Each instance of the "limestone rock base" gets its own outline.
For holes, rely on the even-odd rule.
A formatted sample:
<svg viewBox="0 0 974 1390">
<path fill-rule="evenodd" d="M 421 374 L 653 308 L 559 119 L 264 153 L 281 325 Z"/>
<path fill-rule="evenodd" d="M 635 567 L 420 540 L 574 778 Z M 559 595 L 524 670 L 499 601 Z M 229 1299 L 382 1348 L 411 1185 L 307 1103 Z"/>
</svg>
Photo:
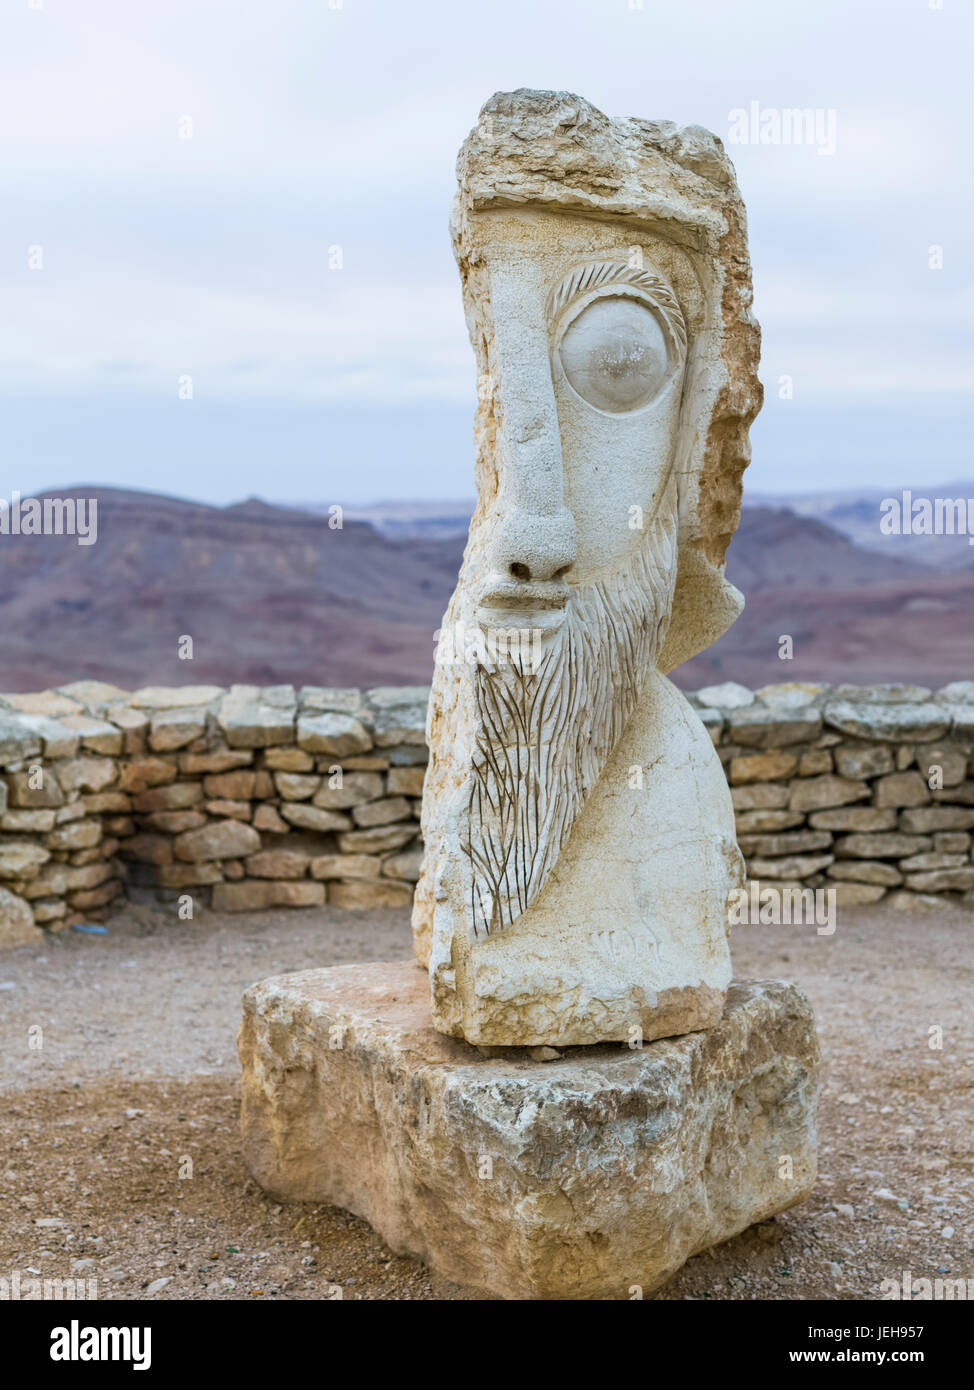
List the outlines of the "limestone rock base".
<svg viewBox="0 0 974 1390">
<path fill-rule="evenodd" d="M 614 1043 L 568 1049 L 553 1061 L 534 1060 L 522 1049 L 479 1049 L 431 1029 L 427 975 L 413 963 L 341 966 L 267 979 L 246 991 L 239 1045 L 243 1071 L 243 1151 L 250 1174 L 277 1199 L 335 1203 L 367 1219 L 394 1251 L 420 1257 L 448 1279 L 512 1299 L 626 1299 L 635 1284 L 647 1293 L 665 1282 L 690 1256 L 808 1197 L 814 1181 L 817 1044 L 809 1004 L 797 988 L 776 980 L 732 984 L 722 1020 L 710 1030 L 652 1042 L 637 1051 Z"/>
</svg>

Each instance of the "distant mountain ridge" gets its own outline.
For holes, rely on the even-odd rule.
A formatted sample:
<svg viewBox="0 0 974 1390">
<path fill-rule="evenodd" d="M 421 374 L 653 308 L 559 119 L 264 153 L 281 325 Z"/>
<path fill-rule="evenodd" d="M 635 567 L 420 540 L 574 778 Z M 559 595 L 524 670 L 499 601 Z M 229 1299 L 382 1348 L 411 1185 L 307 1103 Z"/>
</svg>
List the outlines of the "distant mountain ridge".
<svg viewBox="0 0 974 1390">
<path fill-rule="evenodd" d="M 472 499 L 418 501 L 394 500 L 364 505 L 352 505 L 344 507 L 344 514 L 351 520 L 363 521 L 371 525 L 381 534 L 391 539 L 428 539 L 459 536 L 466 537 L 475 505 Z M 327 512 L 328 504 L 306 503 L 301 506 L 315 515 Z"/>
<path fill-rule="evenodd" d="M 744 491 L 743 512 L 768 509 L 786 510 L 798 516 L 826 524 L 862 548 L 879 553 L 892 560 L 909 559 L 934 570 L 974 569 L 974 551 L 966 535 L 886 535 L 880 530 L 881 504 L 885 498 L 900 499 L 903 488 L 867 488 L 784 495 Z M 347 508 L 348 517 L 368 522 L 389 538 L 413 539 L 465 535 L 474 506 L 473 499 L 420 501 L 387 501 Z M 967 479 L 930 486 L 917 486 L 911 489 L 913 497 L 970 499 L 969 516 L 974 527 L 974 480 Z"/>
<path fill-rule="evenodd" d="M 901 500 L 904 490 L 911 493 L 913 499 L 964 499 L 968 504 L 968 524 L 974 526 L 974 479 L 963 479 L 935 484 L 918 484 L 908 488 L 892 487 L 812 492 L 790 496 L 752 493 L 745 496 L 746 507 L 785 506 L 799 516 L 818 519 L 835 528 L 859 546 L 892 557 L 907 557 L 944 572 L 960 569 L 974 570 L 974 550 L 967 535 L 887 535 L 880 529 L 881 505 L 885 499 Z"/>
<path fill-rule="evenodd" d="M 421 534 L 426 503 L 382 503 L 373 526 L 368 508 L 347 508 L 336 530 L 325 507 L 280 506 L 255 498 L 224 508 L 146 492 L 80 485 L 41 495 L 93 497 L 98 501 L 98 543 L 84 547 L 68 536 L 0 536 L 0 690 L 36 690 L 83 678 L 101 678 L 131 689 L 146 684 L 219 683 L 362 685 L 428 682 L 432 671 L 434 639 L 461 562 L 468 521 L 462 501 L 437 504 L 432 535 Z M 969 677 L 974 656 L 974 569 L 943 574 L 900 547 L 881 554 L 857 545 L 831 524 L 776 507 L 746 506 L 728 557 L 728 575 L 748 596 L 744 614 L 720 642 L 674 674 L 678 684 L 691 687 L 727 678 L 754 685 L 782 679 L 909 680 L 932 685 Z M 795 660 L 786 664 L 777 659 L 781 634 L 794 637 Z M 178 642 L 185 635 L 193 636 L 194 660 L 178 660 Z"/>
<path fill-rule="evenodd" d="M 80 485 L 43 495 L 94 497 L 98 503 L 98 541 L 85 549 L 68 536 L 0 536 L 0 689 L 38 689 L 79 676 L 99 677 L 125 686 L 193 681 L 369 684 L 429 678 L 435 631 L 455 578 L 460 554 L 455 543 L 388 541 L 365 523 L 345 519 L 341 530 L 330 527 L 327 518 L 253 499 L 224 508 L 154 494 Z M 194 661 L 177 659 L 178 636 L 194 637 Z"/>
</svg>

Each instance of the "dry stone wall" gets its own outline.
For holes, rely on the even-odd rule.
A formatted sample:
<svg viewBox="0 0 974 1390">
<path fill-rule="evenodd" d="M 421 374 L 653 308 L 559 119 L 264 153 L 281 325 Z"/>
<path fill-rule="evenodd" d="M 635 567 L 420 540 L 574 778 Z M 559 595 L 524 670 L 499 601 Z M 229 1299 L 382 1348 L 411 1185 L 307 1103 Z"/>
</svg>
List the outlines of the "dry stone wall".
<svg viewBox="0 0 974 1390">
<path fill-rule="evenodd" d="M 42 693 L 0 697 L 0 945 L 18 945 L 77 922 L 96 921 L 119 899 L 169 899 L 224 911 L 256 911 L 285 906 L 404 907 L 410 904 L 422 853 L 418 822 L 427 754 L 424 729 L 428 689 L 388 686 L 371 690 L 233 686 L 150 687 L 132 693 L 84 680 Z M 916 686 L 835 687 L 792 683 L 751 691 L 732 683 L 700 690 L 689 697 L 717 747 L 731 786 L 740 844 L 751 878 L 781 886 L 835 887 L 839 905 L 874 902 L 889 895 L 895 906 L 920 906 L 944 896 L 974 904 L 974 682 L 959 682 L 935 692 Z"/>
<path fill-rule="evenodd" d="M 425 741 L 426 688 L 380 688 L 369 691 L 281 687 L 151 687 L 131 693 L 97 682 L 78 682 L 53 691 L 0 698 L 0 943 L 35 939 L 39 928 L 56 931 L 68 923 L 96 920 L 118 897 L 192 900 L 191 907 L 230 911 L 316 906 L 365 907 L 408 906 L 420 867 L 419 809 L 427 755 Z"/>
</svg>

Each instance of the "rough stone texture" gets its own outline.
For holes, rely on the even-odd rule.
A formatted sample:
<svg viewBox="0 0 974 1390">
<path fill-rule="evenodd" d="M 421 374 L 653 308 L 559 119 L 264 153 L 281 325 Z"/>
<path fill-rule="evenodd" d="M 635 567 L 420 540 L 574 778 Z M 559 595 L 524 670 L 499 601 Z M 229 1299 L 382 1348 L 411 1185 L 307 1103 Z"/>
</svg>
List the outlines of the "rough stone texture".
<svg viewBox="0 0 974 1390">
<path fill-rule="evenodd" d="M 930 800 L 930 792 L 924 779 L 917 771 L 903 771 L 880 778 L 875 787 L 875 803 L 880 808 L 918 807 L 928 804 Z"/>
<path fill-rule="evenodd" d="M 13 947 L 29 944 L 43 939 L 42 933 L 35 924 L 35 915 L 28 901 L 0 886 L 0 947 Z"/>
<path fill-rule="evenodd" d="M 422 797 L 426 768 L 420 767 L 391 768 L 388 777 L 388 790 L 391 795 L 403 795 L 413 797 Z"/>
<path fill-rule="evenodd" d="M 835 902 L 838 909 L 874 903 L 884 897 L 886 890 L 884 886 L 871 884 L 863 882 L 840 882 L 835 888 Z"/>
<path fill-rule="evenodd" d="M 636 1027 L 645 1038 L 710 1026 L 719 1017 L 730 974 L 725 905 L 742 878 L 729 799 L 710 735 L 663 674 L 717 640 L 741 610 L 742 597 L 724 577 L 724 555 L 738 520 L 748 430 L 761 401 L 743 204 L 721 142 L 701 129 L 645 120 L 611 120 L 576 94 L 521 90 L 491 97 L 460 153 L 452 232 L 478 374 L 476 507 L 458 585 L 443 621 L 429 713 L 430 766 L 423 797 L 424 862 L 413 915 L 417 957 L 430 967 L 433 1024 L 444 1032 L 482 1044 L 553 1045 L 625 1038 Z M 538 633 L 535 655 L 468 657 L 463 636 Z M 756 753 L 755 779 L 786 778 L 798 765 L 792 753 Z M 380 747 L 398 723 L 381 708 L 374 725 Z M 803 732 L 818 735 L 821 716 L 814 710 Z M 646 789 L 630 781 L 634 767 L 647 775 Z M 747 735 L 761 739 L 760 716 Z"/>
<path fill-rule="evenodd" d="M 221 692 L 207 706 L 208 725 L 199 747 L 155 752 L 126 743 L 121 754 L 95 754 L 60 721 L 109 722 L 125 734 L 146 730 L 158 713 L 200 710 L 198 687 L 183 700 L 167 688 L 165 708 L 132 708 L 127 694 L 94 682 L 78 682 L 55 693 L 73 701 L 63 714 L 37 714 L 36 709 L 59 709 L 44 696 L 0 696 L 0 861 L 28 876 L 2 879 L 6 891 L 48 932 L 85 918 L 77 895 L 101 889 L 66 877 L 92 856 L 103 861 L 126 892 L 171 897 L 188 890 L 199 905 L 211 903 L 211 886 L 224 882 L 264 882 L 244 866 L 274 864 L 257 856 L 280 849 L 306 857 L 307 867 L 295 883 L 318 881 L 329 893 L 339 885 L 379 879 L 399 889 L 413 882 L 422 858 L 418 799 L 427 767 L 419 722 L 408 742 L 349 756 L 313 755 L 297 747 L 295 715 L 288 743 L 231 749 L 215 718 Z M 805 885 L 859 883 L 900 893 L 922 904 L 943 896 L 974 908 L 974 892 L 964 887 L 974 831 L 974 726 L 965 734 L 963 725 L 974 699 L 948 700 L 940 691 L 933 701 L 953 718 L 949 735 L 929 742 L 871 741 L 831 730 L 784 750 L 798 757 L 797 773 L 786 779 L 735 785 L 730 790 L 739 842 L 753 861 L 807 860 L 804 869 L 821 853 L 838 856 L 824 874 L 804 876 Z M 750 731 L 762 730 L 762 745 L 735 742 L 730 721 L 737 711 L 765 711 L 790 725 L 796 711 L 822 707 L 831 698 L 829 686 L 784 684 L 742 694 L 743 686 L 708 698 L 733 700 L 724 717 L 697 695 L 687 697 L 708 743 L 716 730 L 718 753 L 726 763 L 781 749 L 774 719 L 751 720 Z M 415 689 L 379 692 L 385 704 L 373 707 L 360 692 L 322 692 L 307 707 L 295 696 L 298 714 L 336 713 L 355 717 L 368 734 L 378 715 L 417 710 L 423 701 Z M 174 861 L 173 846 L 181 833 L 205 832 L 233 819 L 247 836 L 224 858 Z M 859 802 L 823 809 L 797 809 L 788 803 L 799 786 L 859 786 Z M 280 729 L 293 715 L 287 691 L 244 688 L 247 700 Z M 388 825 L 353 828 L 354 807 L 390 801 L 407 819 Z M 331 802 L 337 762 L 350 804 L 338 809 Z M 941 874 L 914 893 L 898 888 L 906 875 Z M 903 702 L 876 699 L 876 688 L 850 702 L 903 710 Z M 917 800 L 933 780 L 927 805 L 886 805 L 886 801 Z M 281 810 L 288 806 L 308 823 L 288 823 Z M 838 776 L 831 780 L 819 760 L 832 757 Z M 368 909 L 367 901 L 343 892 L 343 902 Z M 288 797 L 315 784 L 314 800 Z M 278 772 L 310 779 L 276 783 Z M 216 778 L 242 772 L 244 777 L 224 783 Z M 278 861 L 296 870 L 298 859 Z M 844 893 L 839 908 L 854 905 Z"/>
<path fill-rule="evenodd" d="M 149 741 L 149 747 L 154 751 L 168 751 L 184 747 L 193 742 L 204 733 L 206 720 L 206 710 L 187 706 L 187 708 L 164 711 L 156 715 L 151 721 Z"/>
<path fill-rule="evenodd" d="M 248 801 L 214 800 L 203 803 L 202 809 L 209 815 L 220 818 L 231 818 L 240 821 L 249 821 L 251 817 L 251 807 Z"/>
<path fill-rule="evenodd" d="M 268 879 L 215 885 L 213 892 L 213 907 L 215 911 L 252 911 L 284 906 L 303 907 L 322 906 L 326 900 L 324 884 L 308 881 L 278 880 Z"/>
<path fill-rule="evenodd" d="M 974 889 L 974 866 L 969 864 L 965 867 L 910 874 L 906 879 L 906 887 L 911 890 L 923 893 L 932 893 L 944 891 L 965 891 Z"/>
<path fill-rule="evenodd" d="M 789 798 L 789 789 L 786 785 L 770 783 L 736 786 L 731 789 L 732 803 L 735 810 L 782 809 L 788 806 Z"/>
<path fill-rule="evenodd" d="M 316 857 L 312 862 L 310 867 L 312 876 L 316 879 L 326 880 L 331 879 L 377 879 L 381 873 L 383 861 L 378 855 L 353 854 L 334 854 Z"/>
<path fill-rule="evenodd" d="M 29 841 L 9 840 L 0 844 L 0 878 L 14 880 L 35 878 L 43 865 L 51 858 L 50 851 Z"/>
<path fill-rule="evenodd" d="M 384 785 L 384 778 L 376 772 L 361 771 L 348 773 L 342 777 L 340 786 L 330 784 L 332 779 L 328 778 L 314 796 L 314 804 L 325 809 L 344 809 L 362 806 L 367 803 L 383 799 Z M 411 772 L 416 771 L 424 772 L 423 768 L 403 770 Z M 392 772 L 387 780 L 392 791 Z"/>
<path fill-rule="evenodd" d="M 91 752 L 112 755 L 122 754 L 124 743 L 123 734 L 114 724 L 82 714 L 66 716 L 59 721 L 61 727 L 79 735 L 82 748 Z M 47 745 L 44 752 L 49 756 L 56 756 Z"/>
<path fill-rule="evenodd" d="M 864 782 L 827 774 L 798 781 L 793 785 L 789 804 L 792 809 L 800 811 L 811 811 L 842 806 L 869 797 L 869 786 Z"/>
<path fill-rule="evenodd" d="M 309 868 L 310 854 L 283 849 L 274 849 L 259 852 L 246 859 L 244 866 L 247 874 L 252 877 L 274 879 L 301 879 Z"/>
<path fill-rule="evenodd" d="M 169 810 L 185 809 L 199 803 L 203 797 L 202 787 L 196 782 L 184 782 L 160 786 L 136 794 L 133 800 L 133 808 L 140 813 L 151 813 Z"/>
<path fill-rule="evenodd" d="M 158 757 L 138 758 L 120 769 L 119 786 L 123 792 L 140 793 L 150 788 L 166 785 L 175 781 L 178 773 L 178 766 L 173 762 Z"/>
<path fill-rule="evenodd" d="M 339 831 L 349 828 L 352 823 L 348 817 L 339 813 L 329 811 L 299 802 L 288 802 L 280 807 L 280 815 L 293 826 L 321 833 Z"/>
<path fill-rule="evenodd" d="M 791 777 L 797 772 L 798 760 L 793 753 L 770 752 L 731 758 L 729 777 L 731 784 L 762 783 Z"/>
<path fill-rule="evenodd" d="M 128 697 L 127 701 L 133 708 L 155 710 L 183 709 L 194 706 L 205 706 L 218 699 L 224 693 L 220 687 L 201 685 L 187 685 L 176 687 L 144 687 Z"/>
<path fill-rule="evenodd" d="M 853 881 L 886 887 L 896 887 L 903 883 L 903 874 L 893 866 L 881 861 L 851 859 L 834 863 L 827 869 L 828 877 L 848 881 Z M 902 861 L 904 869 L 912 864 L 913 860 Z M 921 869 L 928 866 L 922 863 L 915 866 Z"/>
<path fill-rule="evenodd" d="M 805 831 L 790 833 L 755 835 L 742 835 L 738 826 L 738 843 L 743 853 L 749 856 L 772 857 L 793 854 L 802 854 L 829 848 L 832 842 L 832 836 L 826 831 Z"/>
<path fill-rule="evenodd" d="M 955 801 L 970 806 L 974 805 L 974 779 L 955 786 L 932 792 L 933 800 L 940 802 L 945 801 Z"/>
<path fill-rule="evenodd" d="M 342 881 L 334 884 L 329 888 L 328 901 L 334 906 L 352 909 L 399 908 L 412 906 L 413 890 L 408 884 L 383 879 L 382 881 Z"/>
<path fill-rule="evenodd" d="M 58 782 L 64 792 L 69 793 L 80 790 L 95 793 L 103 790 L 117 779 L 118 773 L 115 761 L 110 758 L 83 757 L 59 763 L 57 767 L 57 776 Z"/>
<path fill-rule="evenodd" d="M 138 834 L 126 839 L 120 850 L 121 857 L 144 863 L 160 865 L 173 862 L 173 842 L 167 835 L 151 834 Z"/>
<path fill-rule="evenodd" d="M 739 839 L 747 834 L 785 831 L 804 824 L 804 816 L 799 812 L 775 810 L 742 810 L 736 812 L 735 821 Z"/>
<path fill-rule="evenodd" d="M 774 708 L 763 705 L 752 705 L 744 709 L 733 711 L 727 720 L 731 741 L 747 746 L 759 746 L 770 749 L 783 747 L 816 739 L 822 731 L 822 714 L 813 708 L 792 707 Z"/>
<path fill-rule="evenodd" d="M 320 786 L 321 778 L 316 775 L 280 771 L 275 774 L 275 784 L 281 796 L 286 800 L 292 800 L 299 801 L 311 798 Z"/>
<path fill-rule="evenodd" d="M 932 848 L 932 842 L 926 837 L 895 832 L 871 834 L 852 834 L 838 839 L 834 847 L 837 857 L 851 857 L 869 859 L 905 857 L 917 854 Z"/>
<path fill-rule="evenodd" d="M 803 777 L 814 776 L 832 772 L 835 766 L 832 752 L 827 748 L 811 748 L 804 752 L 799 759 L 799 776 Z"/>
<path fill-rule="evenodd" d="M 808 1003 L 796 988 L 775 980 L 732 985 L 723 1018 L 710 1030 L 630 1048 L 611 1045 L 572 1049 L 548 1062 L 534 1061 L 520 1048 L 492 1055 L 432 1030 L 426 977 L 414 964 L 379 964 L 310 971 L 263 981 L 246 992 L 239 1044 L 243 1070 L 243 1153 L 249 1173 L 276 1198 L 342 1205 L 370 1221 L 393 1250 L 420 1256 L 452 1280 L 514 1299 L 628 1299 L 635 1284 L 647 1293 L 662 1284 L 688 1257 L 807 1197 L 814 1182 L 817 1044 Z"/>
<path fill-rule="evenodd" d="M 416 825 L 377 827 L 339 835 L 338 840 L 339 849 L 344 854 L 380 854 L 397 850 L 410 843 L 416 836 Z"/>
<path fill-rule="evenodd" d="M 356 825 L 365 828 L 401 822 L 409 819 L 410 807 L 408 801 L 402 797 L 390 797 L 353 807 L 352 816 Z"/>
<path fill-rule="evenodd" d="M 25 719 L 18 718 L 5 711 L 0 711 L 0 761 L 6 764 L 39 755 L 41 751 L 41 741 Z"/>
<path fill-rule="evenodd" d="M 13 833 L 28 832 L 45 833 L 53 828 L 55 823 L 55 812 L 51 810 L 9 810 L 0 817 L 0 830 Z"/>
<path fill-rule="evenodd" d="M 813 828 L 834 831 L 844 831 L 867 832 L 892 830 L 896 828 L 897 822 L 896 812 L 892 810 L 880 810 L 871 806 L 828 810 L 815 812 L 809 816 L 809 823 Z"/>
<path fill-rule="evenodd" d="M 98 844 L 104 834 L 99 818 L 83 818 L 55 828 L 47 837 L 46 842 L 52 850 L 81 850 Z"/>
<path fill-rule="evenodd" d="M 902 813 L 900 820 L 903 829 L 910 833 L 926 834 L 935 831 L 965 831 L 974 828 L 974 809 L 969 810 L 957 807 L 938 806 L 907 810 Z"/>
<path fill-rule="evenodd" d="M 201 829 L 185 832 L 177 837 L 174 843 L 174 853 L 179 860 L 203 861 L 234 857 L 238 855 L 251 854 L 260 849 L 261 843 L 259 833 L 251 827 L 232 821 L 216 822 Z"/>
<path fill-rule="evenodd" d="M 824 717 L 827 724 L 845 733 L 868 739 L 890 740 L 905 739 L 924 741 L 941 738 L 950 729 L 951 717 L 949 710 L 932 704 L 882 703 L 851 702 L 847 700 L 837 700 L 825 706 Z"/>
<path fill-rule="evenodd" d="M 39 784 L 30 772 L 20 771 L 12 771 L 7 778 L 8 799 L 10 806 L 29 809 L 57 808 L 64 804 L 65 797 L 55 776 L 45 775 Z"/>
<path fill-rule="evenodd" d="M 882 744 L 872 745 L 853 745 L 837 747 L 834 754 L 836 771 L 844 778 L 855 779 L 866 777 L 880 776 L 893 772 L 894 758 L 890 748 Z"/>
<path fill-rule="evenodd" d="M 287 703 L 282 704 L 254 687 L 235 686 L 220 702 L 218 722 L 230 748 L 263 748 L 294 742 L 295 707 Z"/>
<path fill-rule="evenodd" d="M 732 711 L 752 706 L 756 698 L 755 693 L 747 688 L 734 682 L 726 682 L 720 685 L 701 688 L 696 693 L 696 699 L 703 706 Z"/>
<path fill-rule="evenodd" d="M 929 786 L 931 775 L 938 770 L 942 786 L 948 788 L 962 784 L 965 780 L 969 758 L 966 748 L 956 744 L 923 745 L 916 755 L 922 776 Z"/>
<path fill-rule="evenodd" d="M 417 716 L 423 715 L 424 708 L 417 705 L 407 706 L 384 710 L 377 714 L 374 723 L 374 733 L 376 746 L 382 748 L 390 748 L 402 743 L 413 743 L 426 741 L 418 738 L 416 731 Z"/>
<path fill-rule="evenodd" d="M 339 756 L 364 751 L 371 747 L 370 736 L 360 721 L 350 716 L 332 713 L 304 717 L 298 720 L 297 740 L 300 747 L 311 752 L 329 753 Z"/>
<path fill-rule="evenodd" d="M 813 856 L 809 855 L 766 859 L 752 858 L 747 861 L 748 876 L 752 879 L 766 879 L 791 881 L 814 876 L 832 864 L 834 858 L 830 855 Z"/>
<path fill-rule="evenodd" d="M 391 855 L 383 861 L 382 868 L 383 875 L 400 878 L 414 882 L 418 880 L 421 871 L 423 852 L 421 846 L 401 853 Z"/>
</svg>

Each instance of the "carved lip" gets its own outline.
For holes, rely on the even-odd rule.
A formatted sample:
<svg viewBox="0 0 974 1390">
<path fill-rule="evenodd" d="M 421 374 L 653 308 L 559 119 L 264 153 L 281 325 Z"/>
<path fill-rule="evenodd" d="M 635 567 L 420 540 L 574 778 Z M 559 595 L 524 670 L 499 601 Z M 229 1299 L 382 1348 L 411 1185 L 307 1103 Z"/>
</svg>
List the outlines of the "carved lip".
<svg viewBox="0 0 974 1390">
<path fill-rule="evenodd" d="M 498 625 L 534 622 L 538 625 L 555 625 L 560 622 L 570 596 L 568 586 L 559 581 L 534 583 L 512 580 L 490 584 L 481 595 L 478 607 L 483 619 L 497 619 Z"/>
</svg>

